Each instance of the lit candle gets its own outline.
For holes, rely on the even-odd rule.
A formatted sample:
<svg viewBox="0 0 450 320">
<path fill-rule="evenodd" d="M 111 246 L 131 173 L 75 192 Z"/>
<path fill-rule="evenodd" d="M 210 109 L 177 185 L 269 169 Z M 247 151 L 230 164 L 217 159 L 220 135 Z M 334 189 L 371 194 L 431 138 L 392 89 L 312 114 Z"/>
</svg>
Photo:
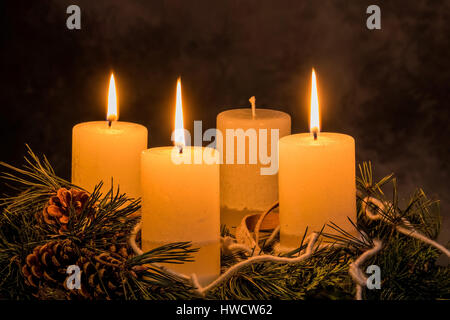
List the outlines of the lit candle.
<svg viewBox="0 0 450 320">
<path fill-rule="evenodd" d="M 195 261 L 182 264 L 167 264 L 169 268 L 188 275 L 195 272 L 201 284 L 207 284 L 218 276 L 220 272 L 220 226 L 219 181 L 219 154 L 215 149 L 209 148 L 185 146 L 185 140 L 183 127 L 181 91 L 181 83 L 178 79 L 177 89 L 175 131 L 173 136 L 176 147 L 164 147 L 152 148 L 142 152 L 141 164 L 142 170 L 142 250 L 147 251 L 168 243 L 184 241 L 191 241 L 193 246 L 200 249 L 194 256 Z"/>
<path fill-rule="evenodd" d="M 307 226 L 309 233 L 313 231 L 320 231 L 325 224 L 333 222 L 343 229 L 350 232 L 354 229 L 348 219 L 356 220 L 355 150 L 355 142 L 351 136 L 335 133 L 320 133 L 319 108 L 315 73 L 313 69 L 312 76 L 310 133 L 290 135 L 280 139 L 279 148 L 280 163 L 279 168 L 280 235 L 280 242 L 283 247 L 298 247 Z M 331 228 L 327 228 L 325 232 L 334 233 Z"/>
<path fill-rule="evenodd" d="M 221 145 L 218 150 L 223 150 L 222 159 L 223 163 L 220 167 L 221 223 L 226 225 L 233 232 L 233 228 L 239 225 L 244 216 L 251 213 L 259 213 L 268 209 L 278 198 L 278 138 L 291 134 L 291 119 L 289 114 L 277 110 L 256 108 L 254 96 L 250 100 L 252 108 L 244 108 L 228 110 L 220 113 L 217 117 L 217 128 L 223 136 L 223 149 Z M 267 151 L 262 153 L 270 156 L 270 163 L 261 159 L 260 153 L 262 144 Z M 248 135 L 243 139 L 236 136 L 230 139 L 232 132 L 236 133 L 240 129 Z M 252 152 L 256 160 L 250 164 L 250 143 L 255 146 Z M 245 163 L 238 163 L 238 152 L 245 154 Z M 228 156 L 233 153 L 232 162 Z M 270 142 L 274 137 L 275 146 Z M 248 129 L 254 129 L 253 134 Z M 239 145 L 239 139 L 244 143 Z"/>
<path fill-rule="evenodd" d="M 111 75 L 109 87 L 107 121 L 86 122 L 78 124 L 73 127 L 72 150 L 72 183 L 92 192 L 94 188 L 101 180 L 104 184 L 101 192 L 109 191 L 113 182 L 115 191 L 119 187 L 121 193 L 125 193 L 130 197 L 136 198 L 141 196 L 140 189 L 140 153 L 147 148 L 147 130 L 144 126 L 134 123 L 118 121 L 118 110 L 114 76 Z"/>
</svg>

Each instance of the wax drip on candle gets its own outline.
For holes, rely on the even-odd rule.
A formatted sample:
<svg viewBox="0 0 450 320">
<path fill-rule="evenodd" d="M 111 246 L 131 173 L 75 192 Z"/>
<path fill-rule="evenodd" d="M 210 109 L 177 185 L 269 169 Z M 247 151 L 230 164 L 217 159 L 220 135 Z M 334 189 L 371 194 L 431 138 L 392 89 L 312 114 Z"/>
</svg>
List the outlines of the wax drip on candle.
<svg viewBox="0 0 450 320">
<path fill-rule="evenodd" d="M 252 96 L 249 100 L 251 104 L 252 116 L 252 118 L 255 118 L 256 114 L 256 101 L 255 96 Z"/>
</svg>

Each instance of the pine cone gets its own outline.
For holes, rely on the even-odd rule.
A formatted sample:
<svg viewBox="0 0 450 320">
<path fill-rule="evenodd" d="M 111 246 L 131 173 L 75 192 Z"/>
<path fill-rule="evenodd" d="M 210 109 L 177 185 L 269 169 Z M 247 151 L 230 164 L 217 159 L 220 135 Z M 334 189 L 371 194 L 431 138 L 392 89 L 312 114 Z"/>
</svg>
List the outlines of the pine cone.
<svg viewBox="0 0 450 320">
<path fill-rule="evenodd" d="M 132 253 L 132 251 L 127 242 L 127 238 L 124 232 L 116 232 L 112 238 L 111 240 L 103 239 L 103 243 L 104 245 L 111 254 L 117 254 L 122 258 L 127 259 Z"/>
<path fill-rule="evenodd" d="M 75 296 L 81 297 L 87 299 L 111 299 L 123 297 L 122 278 L 121 274 L 124 269 L 124 262 L 127 260 L 119 254 L 106 252 L 96 255 L 92 252 L 84 249 L 82 251 L 82 256 L 77 262 L 77 264 L 80 268 L 82 273 L 81 280 L 81 290 L 72 290 L 71 293 Z"/>
<path fill-rule="evenodd" d="M 76 214 L 80 214 L 89 197 L 88 193 L 84 191 L 73 189 L 68 190 L 64 188 L 60 188 L 55 195 L 50 198 L 48 203 L 45 207 L 42 212 L 37 213 L 36 217 L 39 223 L 59 227 L 59 233 L 67 232 L 67 225 L 69 221 L 70 211 L 72 207 Z"/>
<path fill-rule="evenodd" d="M 66 277 L 66 269 L 68 265 L 75 264 L 77 257 L 73 243 L 69 240 L 54 240 L 42 245 L 35 247 L 32 253 L 27 256 L 25 265 L 22 266 L 22 272 L 25 278 L 26 284 L 39 289 L 41 282 L 45 282 L 51 284 L 62 285 Z"/>
<path fill-rule="evenodd" d="M 71 298 L 94 299 L 107 299 L 107 300 L 120 298 L 123 296 L 122 279 L 122 272 L 125 271 L 125 263 L 132 253 L 131 248 L 128 247 L 125 233 L 121 232 L 116 232 L 110 240 L 103 238 L 103 247 L 106 251 L 99 254 L 86 248 L 81 249 L 81 255 L 76 264 L 81 268 L 81 290 L 70 290 Z"/>
</svg>

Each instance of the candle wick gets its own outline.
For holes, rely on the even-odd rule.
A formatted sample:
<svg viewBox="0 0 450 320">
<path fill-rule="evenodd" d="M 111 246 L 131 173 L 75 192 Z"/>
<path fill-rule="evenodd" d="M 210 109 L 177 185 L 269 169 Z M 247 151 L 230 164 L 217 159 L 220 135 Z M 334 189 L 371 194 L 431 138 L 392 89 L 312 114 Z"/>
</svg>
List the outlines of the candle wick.
<svg viewBox="0 0 450 320">
<path fill-rule="evenodd" d="M 182 145 L 178 145 L 179 150 L 179 154 L 182 154 L 183 152 L 183 146 Z"/>
<path fill-rule="evenodd" d="M 318 136 L 318 131 L 319 131 L 317 127 L 314 127 L 312 130 L 312 132 L 314 140 L 317 140 Z"/>
<path fill-rule="evenodd" d="M 256 101 L 255 96 L 252 96 L 249 100 L 251 104 L 252 116 L 252 118 L 255 118 L 256 114 Z"/>
<path fill-rule="evenodd" d="M 109 128 L 110 127 L 112 126 L 112 122 L 117 120 L 117 116 L 115 115 L 109 115 L 107 118 Z"/>
</svg>

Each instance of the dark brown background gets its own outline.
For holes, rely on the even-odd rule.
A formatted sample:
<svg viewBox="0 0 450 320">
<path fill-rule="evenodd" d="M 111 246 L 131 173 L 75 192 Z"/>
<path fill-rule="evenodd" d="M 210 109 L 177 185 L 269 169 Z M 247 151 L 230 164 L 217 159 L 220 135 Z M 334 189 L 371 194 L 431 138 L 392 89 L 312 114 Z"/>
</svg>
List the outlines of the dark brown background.
<svg viewBox="0 0 450 320">
<path fill-rule="evenodd" d="M 176 76 L 182 75 L 184 90 L 185 122 L 189 128 L 194 120 L 204 120 L 204 129 L 214 127 L 217 113 L 228 108 L 248 105 L 248 98 L 255 94 L 258 106 L 268 106 L 291 113 L 294 133 L 308 130 L 308 95 L 311 67 L 315 67 L 318 74 L 323 130 L 351 134 L 357 140 L 357 161 L 372 160 L 378 177 L 396 171 L 402 196 L 406 197 L 416 186 L 421 186 L 433 197 L 442 199 L 442 211 L 446 220 L 441 241 L 448 240 L 450 214 L 449 165 L 449 104 L 450 62 L 449 57 L 450 1 L 359 1 L 337 0 L 309 1 L 289 0 L 279 1 L 249 0 L 207 1 L 145 0 L 123 1 L 115 0 L 75 1 L 10 1 L 2 1 L 1 10 L 0 160 L 21 165 L 26 142 L 38 153 L 47 155 L 58 173 L 64 177 L 70 178 L 71 129 L 74 124 L 85 121 L 104 119 L 108 79 L 111 69 L 115 72 L 119 92 L 121 120 L 141 123 L 149 127 L 149 146 L 170 144 Z M 66 6 L 77 3 L 82 9 L 82 30 L 72 32 L 66 28 Z M 366 28 L 366 9 L 369 4 L 379 4 L 382 11 L 382 30 L 370 31 Z"/>
</svg>

